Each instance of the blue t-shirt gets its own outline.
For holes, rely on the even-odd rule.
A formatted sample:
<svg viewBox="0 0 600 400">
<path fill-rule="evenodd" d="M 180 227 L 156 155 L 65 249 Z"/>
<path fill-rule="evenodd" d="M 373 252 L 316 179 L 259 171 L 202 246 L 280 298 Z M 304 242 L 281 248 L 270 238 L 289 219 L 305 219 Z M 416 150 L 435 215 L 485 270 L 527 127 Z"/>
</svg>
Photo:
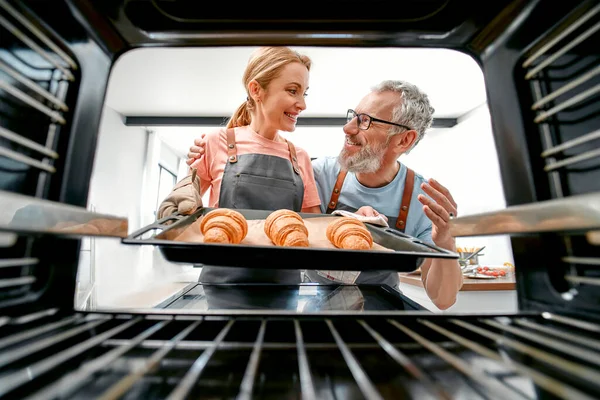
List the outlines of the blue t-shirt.
<svg viewBox="0 0 600 400">
<path fill-rule="evenodd" d="M 387 185 L 379 188 L 369 188 L 362 185 L 357 179 L 354 173 L 350 172 L 346 175 L 338 201 L 338 209 L 354 211 L 363 206 L 370 206 L 379 212 L 387 216 L 390 227 L 395 227 L 395 223 L 399 213 L 406 179 L 407 169 L 406 165 L 400 164 L 400 168 L 394 180 Z M 425 242 L 433 244 L 431 236 L 432 223 L 422 210 L 423 204 L 416 198 L 420 194 L 427 195 L 421 188 L 421 184 L 427 181 L 420 175 L 415 172 L 415 181 L 404 233 L 417 238 Z M 320 157 L 312 161 L 313 168 L 318 191 L 321 202 L 321 212 L 325 213 L 338 175 L 341 168 L 337 161 L 337 157 Z M 388 284 L 394 288 L 398 283 L 397 271 L 363 271 L 359 276 L 356 283 L 367 283 Z M 317 275 L 315 271 L 306 271 L 309 279 L 314 282 L 326 283 L 327 279 Z"/>
</svg>

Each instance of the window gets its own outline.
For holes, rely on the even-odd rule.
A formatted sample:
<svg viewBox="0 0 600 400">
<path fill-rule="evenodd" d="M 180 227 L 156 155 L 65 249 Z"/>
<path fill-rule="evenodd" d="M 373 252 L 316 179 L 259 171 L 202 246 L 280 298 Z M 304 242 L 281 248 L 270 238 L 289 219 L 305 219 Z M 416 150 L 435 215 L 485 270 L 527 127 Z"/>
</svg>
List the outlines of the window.
<svg viewBox="0 0 600 400">
<path fill-rule="evenodd" d="M 158 209 L 161 203 L 168 195 L 172 190 L 176 182 L 177 175 L 171 171 L 163 166 L 164 165 L 159 164 L 159 174 L 157 196 L 155 211 L 155 216 L 158 212 Z"/>
</svg>

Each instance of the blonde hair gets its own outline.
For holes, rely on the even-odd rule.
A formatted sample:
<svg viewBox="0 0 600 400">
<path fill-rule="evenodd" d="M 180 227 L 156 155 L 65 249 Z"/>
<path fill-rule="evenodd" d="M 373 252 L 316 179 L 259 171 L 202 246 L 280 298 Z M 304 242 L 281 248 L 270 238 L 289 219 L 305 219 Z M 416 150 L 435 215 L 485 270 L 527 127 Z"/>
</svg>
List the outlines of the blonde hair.
<svg viewBox="0 0 600 400">
<path fill-rule="evenodd" d="M 267 89 L 271 81 L 279 77 L 283 68 L 287 65 L 294 62 L 298 62 L 304 65 L 310 72 L 311 60 L 308 56 L 299 53 L 287 47 L 262 47 L 253 52 L 243 75 L 243 83 L 247 93 L 247 100 L 239 106 L 232 116 L 228 121 L 227 128 L 250 125 L 251 119 L 251 112 L 256 104 L 248 92 L 248 85 L 252 80 L 256 80 L 263 89 Z"/>
</svg>

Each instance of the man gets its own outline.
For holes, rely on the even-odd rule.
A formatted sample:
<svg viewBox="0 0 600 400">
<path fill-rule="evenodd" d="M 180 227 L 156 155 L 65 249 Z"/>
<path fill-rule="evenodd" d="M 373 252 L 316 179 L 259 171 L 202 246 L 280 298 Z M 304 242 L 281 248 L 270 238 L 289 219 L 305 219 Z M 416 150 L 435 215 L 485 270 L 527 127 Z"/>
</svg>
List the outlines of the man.
<svg viewBox="0 0 600 400">
<path fill-rule="evenodd" d="M 345 144 L 338 157 L 326 157 L 313 160 L 313 168 L 321 202 L 321 213 L 330 212 L 335 209 L 360 210 L 360 214 L 370 216 L 381 214 L 386 216 L 391 226 L 405 233 L 442 248 L 455 251 L 455 240 L 449 235 L 449 219 L 457 214 L 457 206 L 448 190 L 434 179 L 426 180 L 397 161 L 401 155 L 409 152 L 422 138 L 432 122 L 434 109 L 430 105 L 427 95 L 411 84 L 403 81 L 384 81 L 372 89 L 370 93 L 361 100 L 355 110 L 348 110 L 347 122 L 343 129 L 346 136 Z M 457 260 L 426 259 L 421 266 L 421 275 L 424 287 L 432 302 L 440 309 L 447 309 L 455 303 L 457 294 L 462 284 L 462 274 Z M 399 281 L 397 272 L 392 270 L 379 271 L 362 271 L 355 283 L 387 284 L 397 289 Z M 190 147 L 188 165 L 203 154 L 203 139 L 195 139 L 195 146 Z M 313 282 L 326 283 L 331 281 L 317 271 L 306 271 L 306 278 Z"/>
</svg>

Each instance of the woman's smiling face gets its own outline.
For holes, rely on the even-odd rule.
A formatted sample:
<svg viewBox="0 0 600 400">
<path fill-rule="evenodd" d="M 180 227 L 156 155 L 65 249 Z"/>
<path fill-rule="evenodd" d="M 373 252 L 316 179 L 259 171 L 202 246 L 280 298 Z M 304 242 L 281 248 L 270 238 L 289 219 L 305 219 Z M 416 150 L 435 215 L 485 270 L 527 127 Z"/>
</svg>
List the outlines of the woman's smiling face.
<svg viewBox="0 0 600 400">
<path fill-rule="evenodd" d="M 300 113 L 307 108 L 305 98 L 309 82 L 309 72 L 305 65 L 298 62 L 293 62 L 283 67 L 279 76 L 270 82 L 266 90 L 261 90 L 262 116 L 264 123 L 277 130 L 292 132 L 295 130 L 297 119 Z"/>
</svg>

